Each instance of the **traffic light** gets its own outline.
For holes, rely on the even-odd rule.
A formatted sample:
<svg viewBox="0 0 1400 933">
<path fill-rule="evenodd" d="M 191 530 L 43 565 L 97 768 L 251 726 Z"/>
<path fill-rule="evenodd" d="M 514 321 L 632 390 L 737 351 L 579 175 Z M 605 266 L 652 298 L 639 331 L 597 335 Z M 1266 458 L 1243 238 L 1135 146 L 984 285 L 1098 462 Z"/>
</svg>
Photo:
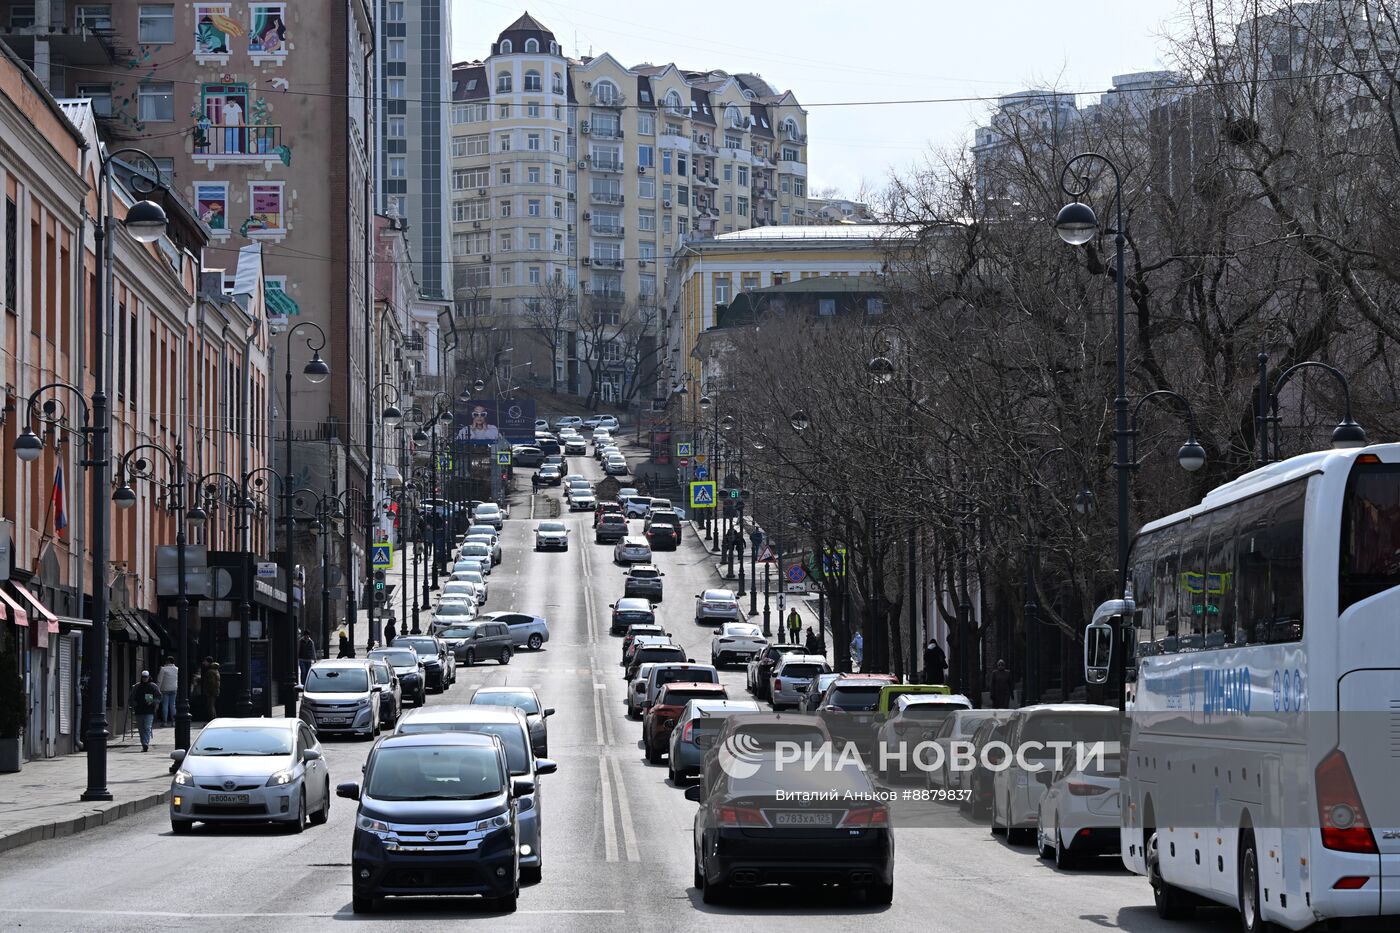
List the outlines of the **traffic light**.
<svg viewBox="0 0 1400 933">
<path fill-rule="evenodd" d="M 385 570 L 380 569 L 374 571 L 374 604 L 376 608 L 381 608 L 385 605 L 386 595 Z"/>
</svg>

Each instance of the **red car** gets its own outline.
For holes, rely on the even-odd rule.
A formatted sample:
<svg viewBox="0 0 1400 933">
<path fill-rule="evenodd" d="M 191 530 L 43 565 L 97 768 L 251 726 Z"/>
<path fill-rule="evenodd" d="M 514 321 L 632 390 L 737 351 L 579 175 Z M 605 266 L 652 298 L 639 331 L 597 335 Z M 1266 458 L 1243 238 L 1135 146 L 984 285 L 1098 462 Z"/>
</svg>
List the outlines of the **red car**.
<svg viewBox="0 0 1400 933">
<path fill-rule="evenodd" d="M 624 515 L 624 510 L 622 505 L 615 501 L 600 501 L 595 504 L 594 511 L 593 523 L 596 528 L 604 514 L 611 514 Z"/>
<path fill-rule="evenodd" d="M 728 699 L 727 689 L 721 684 L 704 682 L 672 682 L 662 687 L 655 703 L 646 710 L 643 720 L 643 741 L 646 759 L 649 763 L 658 764 L 667 752 L 672 731 L 687 702 L 694 699 Z"/>
</svg>

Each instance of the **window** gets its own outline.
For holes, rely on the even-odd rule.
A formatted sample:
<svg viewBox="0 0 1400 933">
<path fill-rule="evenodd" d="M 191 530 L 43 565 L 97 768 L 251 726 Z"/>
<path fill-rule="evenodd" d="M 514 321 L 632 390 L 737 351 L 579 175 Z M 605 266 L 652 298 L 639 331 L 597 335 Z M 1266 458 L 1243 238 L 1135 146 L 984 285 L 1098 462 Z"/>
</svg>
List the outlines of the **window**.
<svg viewBox="0 0 1400 933">
<path fill-rule="evenodd" d="M 500 71 L 497 76 L 496 93 L 508 93 L 512 91 L 513 85 L 513 81 L 512 74 L 507 71 Z M 503 42 L 502 45 L 508 44 L 508 42 Z"/>
<path fill-rule="evenodd" d="M 75 14 L 75 25 L 95 30 L 100 29 L 105 30 L 112 29 L 111 10 L 111 4 L 81 4 L 76 7 Z"/>
<path fill-rule="evenodd" d="M 685 176 L 688 174 L 688 163 L 687 156 L 682 152 L 676 153 L 676 170 L 678 175 Z"/>
<path fill-rule="evenodd" d="M 453 136 L 451 143 L 451 158 L 461 158 L 466 156 L 466 137 L 462 136 Z"/>
<path fill-rule="evenodd" d="M 527 199 L 527 212 L 528 216 L 535 217 L 541 216 L 541 201 L 538 199 Z"/>
<path fill-rule="evenodd" d="M 553 185 L 557 187 L 562 187 L 564 183 L 563 170 L 557 167 L 553 169 Z"/>
<path fill-rule="evenodd" d="M 498 184 L 503 185 L 510 185 L 512 182 L 512 169 L 508 166 L 503 166 L 498 169 L 497 178 L 498 176 Z"/>
<path fill-rule="evenodd" d="M 673 135 L 680 136 L 684 135 L 682 126 L 680 123 L 667 120 L 663 131 L 665 135 Z"/>
<path fill-rule="evenodd" d="M 388 160 L 388 173 L 390 178 L 402 178 L 406 177 L 406 158 L 402 156 L 391 156 Z"/>
<path fill-rule="evenodd" d="M 483 103 L 478 104 L 458 104 L 453 106 L 452 113 L 452 123 L 457 124 L 463 124 L 487 121 L 487 105 Z"/>
<path fill-rule="evenodd" d="M 563 219 L 563 203 L 557 199 L 551 199 L 551 208 L 552 216 L 556 219 Z"/>
<path fill-rule="evenodd" d="M 725 147 L 731 149 L 738 150 L 743 148 L 743 143 L 742 136 L 730 133 L 726 133 L 724 137 L 725 143 Z"/>
<path fill-rule="evenodd" d="M 883 303 L 882 299 L 873 297 L 866 300 L 866 311 L 868 315 L 879 315 L 883 313 Z"/>
<path fill-rule="evenodd" d="M 527 53 L 537 53 L 539 50 L 539 42 L 533 37 L 526 40 L 524 47 L 524 51 Z"/>
<path fill-rule="evenodd" d="M 453 171 L 452 190 L 465 190 L 473 188 L 486 188 L 489 184 L 489 170 L 482 168 L 480 169 L 461 169 Z"/>
<path fill-rule="evenodd" d="M 728 214 L 733 213 L 733 196 L 729 195 L 726 195 L 722 197 L 723 213 Z"/>
<path fill-rule="evenodd" d="M 483 134 L 466 137 L 466 155 L 473 156 L 488 155 L 488 136 Z"/>
<path fill-rule="evenodd" d="M 510 119 L 511 115 L 511 105 L 508 103 L 503 103 L 498 105 L 498 115 L 499 119 L 504 120 Z"/>
<path fill-rule="evenodd" d="M 251 60 L 256 64 L 267 58 L 285 58 L 287 40 L 284 3 L 253 3 L 249 6 L 251 27 L 248 46 Z"/>
<path fill-rule="evenodd" d="M 782 175 L 780 178 L 780 188 L 781 192 L 786 194 L 791 192 L 791 181 L 790 176 Z"/>
<path fill-rule="evenodd" d="M 736 205 L 738 215 L 743 216 L 748 216 L 749 199 L 745 197 L 738 197 Z"/>
<path fill-rule="evenodd" d="M 643 177 L 638 180 L 638 194 L 640 198 L 647 199 L 654 199 L 656 191 L 655 186 L 655 180 L 650 177 Z"/>
<path fill-rule="evenodd" d="M 466 267 L 461 276 L 462 284 L 464 288 L 483 288 L 491 286 L 491 267 L 487 265 L 474 265 Z"/>
<path fill-rule="evenodd" d="M 499 54 L 511 54 L 513 51 L 513 43 L 508 38 L 499 42 Z"/>
<path fill-rule="evenodd" d="M 655 246 L 654 242 L 643 241 L 638 243 L 639 258 L 645 260 L 655 260 Z"/>
<path fill-rule="evenodd" d="M 781 222 L 783 225 L 787 225 L 791 223 L 791 214 L 789 208 L 783 208 L 781 211 Z"/>
<path fill-rule="evenodd" d="M 406 96 L 406 82 L 404 78 L 393 77 L 386 80 L 386 96 L 391 99 L 398 100 L 403 100 Z"/>
<path fill-rule="evenodd" d="M 829 298 L 818 298 L 818 307 L 819 315 L 824 316 L 831 316 L 835 314 L 836 308 L 836 304 L 835 299 Z"/>
<path fill-rule="evenodd" d="M 1396 552 L 1400 547 L 1394 517 L 1400 514 L 1400 474 L 1393 465 L 1357 463 L 1353 467 L 1348 481 L 1342 513 L 1339 594 L 1339 613 L 1359 601 L 1398 584 L 1397 575 L 1400 565 L 1396 560 Z"/>
<path fill-rule="evenodd" d="M 666 93 L 664 100 L 664 104 L 667 109 L 673 113 L 680 115 L 685 113 L 683 106 L 681 97 L 678 91 L 672 89 Z"/>
<path fill-rule="evenodd" d="M 387 7 L 386 20 L 390 22 L 404 22 L 405 6 L 404 0 L 389 0 Z"/>
<path fill-rule="evenodd" d="M 541 135 L 537 133 L 527 133 L 527 150 L 532 151 L 541 151 Z"/>
<path fill-rule="evenodd" d="M 194 187 L 196 211 L 201 221 L 213 231 L 216 236 L 228 234 L 228 185 L 224 182 L 199 182 Z"/>
<path fill-rule="evenodd" d="M 138 88 L 138 118 L 144 122 L 170 122 L 174 120 L 173 109 L 174 84 L 162 82 L 141 82 Z"/>
<path fill-rule="evenodd" d="M 452 235 L 451 240 L 451 249 L 453 257 L 461 257 L 469 254 L 468 241 L 468 234 L 459 232 Z"/>
<path fill-rule="evenodd" d="M 552 151 L 556 153 L 562 152 L 562 137 L 557 134 L 552 134 Z"/>
<path fill-rule="evenodd" d="M 593 92 L 594 99 L 600 103 L 611 103 L 617 100 L 618 96 L 618 88 L 610 81 L 604 80 L 594 83 Z"/>
<path fill-rule="evenodd" d="M 511 252 L 514 248 L 514 242 L 513 233 L 509 232 L 500 232 L 497 237 L 497 246 L 499 252 Z"/>
<path fill-rule="evenodd" d="M 741 164 L 738 168 L 738 184 L 747 187 L 750 183 L 749 167 Z"/>
<path fill-rule="evenodd" d="M 401 62 L 406 61 L 406 39 L 400 38 L 390 38 L 386 44 L 386 53 L 388 61 L 397 62 Z"/>
<path fill-rule="evenodd" d="M 498 151 L 503 152 L 511 151 L 511 134 L 507 132 L 498 134 Z"/>
<path fill-rule="evenodd" d="M 541 183 L 541 169 L 537 166 L 531 166 L 527 168 L 527 183 L 537 185 Z"/>
<path fill-rule="evenodd" d="M 479 200 L 460 200 L 454 201 L 452 211 L 453 221 L 458 223 L 481 219 L 480 215 L 485 202 Z M 482 233 L 472 233 L 472 237 L 482 237 L 480 248 L 470 248 L 467 252 L 489 252 L 489 244 L 486 238 L 488 234 Z"/>
<path fill-rule="evenodd" d="M 690 190 L 688 185 L 677 185 L 676 190 L 676 199 L 679 205 L 684 205 L 690 203 Z"/>
<path fill-rule="evenodd" d="M 501 199 L 498 203 L 499 212 L 498 216 L 502 218 L 509 218 L 512 214 L 512 204 L 510 199 Z"/>
<path fill-rule="evenodd" d="M 527 267 L 527 282 L 531 285 L 540 285 L 542 280 L 540 267 L 534 266 Z"/>
<path fill-rule="evenodd" d="M 637 115 L 637 132 L 641 135 L 654 135 L 655 131 L 655 117 L 652 113 L 639 112 Z"/>
<path fill-rule="evenodd" d="M 564 239 L 562 234 L 555 233 L 553 237 L 553 253 L 562 253 L 564 250 Z"/>
<path fill-rule="evenodd" d="M 229 36 L 224 27 L 230 20 L 230 3 L 226 2 L 216 3 L 195 3 L 194 8 L 195 31 L 194 36 L 194 49 L 196 56 L 213 55 L 227 56 L 231 51 Z M 85 7 L 79 7 L 78 14 L 80 25 L 84 22 Z M 111 28 L 110 15 L 107 15 L 105 28 Z"/>
<path fill-rule="evenodd" d="M 174 4 L 140 4 L 138 11 L 138 41 L 142 44 L 170 44 L 175 41 L 174 18 Z"/>
<path fill-rule="evenodd" d="M 254 182 L 249 184 L 249 201 L 250 213 L 243 230 L 245 235 L 254 236 L 260 233 L 285 233 L 285 221 L 282 182 Z"/>
<path fill-rule="evenodd" d="M 726 276 L 721 278 L 717 277 L 714 283 L 714 296 L 716 304 L 728 304 L 730 296 L 731 280 Z"/>
<path fill-rule="evenodd" d="M 509 286 L 513 285 L 513 267 L 507 265 L 503 265 L 497 269 L 496 281 L 499 286 Z"/>
<path fill-rule="evenodd" d="M 724 163 L 722 171 L 722 176 L 724 181 L 729 182 L 733 180 L 733 163 Z"/>
<path fill-rule="evenodd" d="M 542 243 L 541 234 L 537 232 L 530 232 L 527 237 L 527 248 L 532 251 L 539 251 L 542 247 Z"/>
<path fill-rule="evenodd" d="M 672 218 L 671 214 L 667 213 L 662 216 L 662 228 L 663 234 L 668 235 L 672 232 Z"/>
<path fill-rule="evenodd" d="M 672 162 L 673 154 L 671 150 L 662 150 L 662 173 L 668 175 L 672 174 Z"/>
<path fill-rule="evenodd" d="M 105 84 L 84 84 L 76 86 L 75 93 L 77 97 L 90 100 L 94 113 L 100 117 L 110 117 L 112 113 L 112 102 L 111 85 Z"/>
<path fill-rule="evenodd" d="M 387 134 L 389 138 L 404 138 L 406 134 L 406 118 L 403 116 L 389 116 L 386 122 L 387 130 Z M 454 138 L 454 149 L 456 142 Z"/>
<path fill-rule="evenodd" d="M 560 72 L 554 72 L 552 78 L 552 89 L 555 94 L 564 94 L 565 92 L 563 77 Z"/>
<path fill-rule="evenodd" d="M 654 215 L 649 211 L 642 211 L 638 217 L 638 229 L 642 231 L 655 231 Z"/>
<path fill-rule="evenodd" d="M 532 70 L 526 70 L 524 78 L 523 90 L 527 92 L 542 92 L 542 77 L 539 71 Z"/>
<path fill-rule="evenodd" d="M 688 218 L 684 216 L 677 217 L 677 233 L 683 237 L 688 232 L 689 226 Z"/>
<path fill-rule="evenodd" d="M 527 102 L 527 117 L 536 119 L 540 117 L 540 106 L 538 101 Z"/>
<path fill-rule="evenodd" d="M 806 185 L 805 179 L 799 178 L 793 178 L 793 194 L 800 197 L 805 197 Z"/>
</svg>

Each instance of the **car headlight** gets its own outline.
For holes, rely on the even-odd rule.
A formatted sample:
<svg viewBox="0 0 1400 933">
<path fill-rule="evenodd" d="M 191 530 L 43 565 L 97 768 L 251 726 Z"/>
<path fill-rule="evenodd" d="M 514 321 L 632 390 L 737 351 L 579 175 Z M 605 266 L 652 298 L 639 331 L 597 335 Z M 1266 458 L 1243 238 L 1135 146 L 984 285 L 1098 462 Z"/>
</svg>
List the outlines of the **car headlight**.
<svg viewBox="0 0 1400 933">
<path fill-rule="evenodd" d="M 295 772 L 291 769 L 287 769 L 273 774 L 267 781 L 265 786 L 282 786 L 292 783 L 295 779 Z"/>
<path fill-rule="evenodd" d="M 465 827 L 467 832 L 488 832 L 509 826 L 510 820 L 508 814 L 499 814 L 499 815 L 485 819 L 473 824 L 469 824 Z"/>
<path fill-rule="evenodd" d="M 174 784 L 179 785 L 188 785 L 193 784 L 193 776 L 188 770 L 180 769 L 175 772 L 174 779 Z"/>
<path fill-rule="evenodd" d="M 361 815 L 357 822 L 358 828 L 367 831 L 377 833 L 393 833 L 393 830 L 384 822 L 367 817 Z"/>
</svg>

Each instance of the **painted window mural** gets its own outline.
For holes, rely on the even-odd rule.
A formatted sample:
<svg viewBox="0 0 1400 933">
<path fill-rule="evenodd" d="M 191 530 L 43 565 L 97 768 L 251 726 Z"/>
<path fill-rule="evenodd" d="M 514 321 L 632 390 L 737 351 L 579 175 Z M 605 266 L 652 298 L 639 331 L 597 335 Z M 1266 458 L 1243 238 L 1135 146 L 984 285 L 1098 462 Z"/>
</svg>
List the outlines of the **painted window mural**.
<svg viewBox="0 0 1400 933">
<path fill-rule="evenodd" d="M 248 43 L 250 57 L 256 64 L 264 59 L 285 57 L 287 50 L 286 3 L 250 3 L 250 31 Z"/>
<path fill-rule="evenodd" d="M 229 232 L 227 219 L 228 215 L 228 185 L 224 182 L 200 182 L 195 185 L 196 210 L 200 218 L 213 232 L 216 236 L 225 235 Z"/>
<path fill-rule="evenodd" d="M 228 56 L 231 51 L 231 38 L 245 35 L 245 29 L 231 17 L 231 3 L 227 2 L 194 3 L 195 39 L 195 56 Z"/>
<path fill-rule="evenodd" d="M 265 161 L 279 160 L 285 165 L 291 165 L 291 150 L 281 141 L 281 126 L 271 123 L 267 98 L 250 96 L 249 85 L 245 83 L 206 83 L 201 86 L 200 100 L 191 114 L 196 123 L 194 136 L 195 156 L 210 161 Z"/>
<path fill-rule="evenodd" d="M 240 232 L 246 236 L 273 235 L 285 233 L 284 190 L 284 182 L 250 182 L 249 187 L 249 216 L 244 222 Z"/>
</svg>

